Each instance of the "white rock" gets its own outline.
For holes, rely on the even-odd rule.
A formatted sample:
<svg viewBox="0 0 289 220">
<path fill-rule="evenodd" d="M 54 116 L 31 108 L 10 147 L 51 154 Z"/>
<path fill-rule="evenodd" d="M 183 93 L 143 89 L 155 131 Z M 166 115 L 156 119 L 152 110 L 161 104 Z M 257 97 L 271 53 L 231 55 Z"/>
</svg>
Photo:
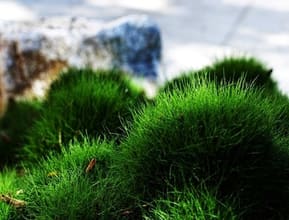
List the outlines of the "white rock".
<svg viewBox="0 0 289 220">
<path fill-rule="evenodd" d="M 147 77 L 151 80 L 155 80 L 159 73 L 161 58 L 161 38 L 158 26 L 150 19 L 146 16 L 140 15 L 136 16 L 129 16 L 107 24 L 83 18 L 57 18 L 41 19 L 37 21 L 17 22 L 0 21 L 0 63 L 7 91 L 11 95 L 19 94 L 28 88 L 33 88 L 34 81 L 39 85 L 43 81 L 49 83 L 60 71 L 69 66 L 100 68 L 121 68 L 135 75 Z"/>
</svg>

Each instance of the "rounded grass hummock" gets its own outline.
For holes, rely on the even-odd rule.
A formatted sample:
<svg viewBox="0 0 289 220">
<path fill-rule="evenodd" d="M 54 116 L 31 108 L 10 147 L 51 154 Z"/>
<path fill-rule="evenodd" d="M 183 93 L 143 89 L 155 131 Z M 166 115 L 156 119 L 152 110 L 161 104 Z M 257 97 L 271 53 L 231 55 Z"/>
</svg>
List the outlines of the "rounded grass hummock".
<svg viewBox="0 0 289 220">
<path fill-rule="evenodd" d="M 235 195 L 240 197 L 240 210 L 250 207 L 247 212 L 248 217 L 275 217 L 280 214 L 288 218 L 289 193 L 288 189 L 289 174 L 288 139 L 275 126 L 284 106 L 279 103 L 263 97 L 259 91 L 239 83 L 233 86 L 228 85 L 220 86 L 213 83 L 203 82 L 199 85 L 188 89 L 186 93 L 177 90 L 171 94 L 162 94 L 155 100 L 155 106 L 148 107 L 134 117 L 134 122 L 127 139 L 121 145 L 121 153 L 116 160 L 111 176 L 119 176 L 119 194 L 123 201 L 130 201 L 126 203 L 131 205 L 135 201 L 143 201 L 150 202 L 157 196 L 167 191 L 167 186 L 172 185 L 179 189 L 190 183 L 197 185 L 204 182 L 209 186 L 219 187 L 218 195 L 220 200 L 229 195 Z M 116 202 L 121 198 L 114 196 L 116 208 L 123 205 Z"/>
<path fill-rule="evenodd" d="M 267 68 L 262 62 L 255 58 L 251 57 L 225 57 L 225 58 L 218 60 L 211 65 L 207 66 L 200 70 L 184 72 L 180 76 L 176 78 L 171 81 L 167 82 L 161 90 L 167 92 L 177 89 L 183 90 L 191 84 L 194 84 L 194 82 L 198 77 L 202 76 L 206 77 L 206 80 L 213 81 L 224 84 L 225 83 L 235 83 L 241 79 L 247 83 L 263 89 L 272 93 L 277 91 L 277 86 L 275 81 L 271 78 L 272 69 Z"/>
<path fill-rule="evenodd" d="M 182 191 L 176 189 L 168 193 L 166 197 L 158 199 L 153 202 L 154 204 L 152 209 L 145 214 L 145 219 L 150 220 L 148 219 L 166 220 L 170 219 L 175 220 L 182 220 L 186 219 L 195 220 L 209 220 L 222 219 L 235 220 L 240 219 L 240 216 L 234 213 L 234 205 L 235 201 L 233 199 L 229 199 L 226 203 L 219 201 L 216 195 L 217 193 L 212 190 L 210 191 L 204 188 L 196 188 L 193 186 L 186 188 Z"/>
<path fill-rule="evenodd" d="M 19 162 L 19 154 L 22 150 L 23 145 L 27 142 L 26 135 L 28 131 L 32 126 L 35 120 L 38 119 L 41 109 L 41 102 L 37 100 L 20 100 L 18 101 L 14 101 L 10 103 L 6 113 L 3 118 L 0 119 L 0 167 L 3 167 L 5 165 L 16 166 Z"/>
<path fill-rule="evenodd" d="M 22 179 L 23 178 L 18 176 L 15 170 L 5 169 L 3 169 L 0 174 L 0 194 L 1 192 L 0 198 L 1 196 L 0 203 L 0 219 L 7 220 L 11 219 L 12 220 L 14 215 L 18 215 L 21 216 L 21 214 L 17 212 L 17 209 L 7 202 L 2 201 L 2 197 L 7 197 L 15 199 L 23 199 L 21 184 Z"/>
<path fill-rule="evenodd" d="M 255 86 L 260 87 L 271 90 L 276 89 L 276 84 L 271 77 L 272 69 L 270 69 L 258 59 L 251 57 L 226 57 L 213 63 L 211 67 L 206 67 L 210 70 L 207 72 L 212 72 L 216 78 L 217 81 L 222 81 L 223 79 L 229 82 L 236 82 L 242 78 L 249 83 L 253 82 Z"/>
<path fill-rule="evenodd" d="M 70 144 L 69 148 L 63 148 L 61 154 L 55 155 L 51 155 L 45 160 L 41 160 L 41 162 L 26 174 L 24 185 L 24 196 L 27 203 L 24 214 L 27 219 L 99 219 L 100 214 L 99 204 L 103 202 L 98 198 L 102 180 L 106 177 L 111 161 L 111 156 L 114 152 L 115 148 L 113 142 L 103 142 L 85 139 L 80 142 L 75 142 Z M 94 165 L 90 162 L 93 160 L 96 161 Z M 90 168 L 87 167 L 90 163 Z"/>
<path fill-rule="evenodd" d="M 38 160 L 40 156 L 45 156 L 50 150 L 59 151 L 61 145 L 65 146 L 69 141 L 80 137 L 84 134 L 91 138 L 102 137 L 120 139 L 124 131 L 123 124 L 132 119 L 131 111 L 138 108 L 145 100 L 144 92 L 132 82 L 130 78 L 122 72 L 117 70 L 100 70 L 94 71 L 90 69 L 71 69 L 62 74 L 60 78 L 53 83 L 50 90 L 43 108 L 41 119 L 37 121 L 29 132 L 28 137 L 29 142 L 24 148 L 26 156 L 26 160 Z"/>
</svg>

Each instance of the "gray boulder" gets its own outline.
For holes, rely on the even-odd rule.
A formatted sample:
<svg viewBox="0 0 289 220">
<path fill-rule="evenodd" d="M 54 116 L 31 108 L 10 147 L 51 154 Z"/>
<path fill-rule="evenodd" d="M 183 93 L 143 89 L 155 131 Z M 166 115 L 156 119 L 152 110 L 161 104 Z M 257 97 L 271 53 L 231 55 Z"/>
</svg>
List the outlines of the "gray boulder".
<svg viewBox="0 0 289 220">
<path fill-rule="evenodd" d="M 112 59 L 111 66 L 116 67 L 121 67 L 126 70 L 142 76 L 154 79 L 158 76 L 159 68 L 161 57 L 161 40 L 160 31 L 157 25 L 147 17 L 131 16 L 119 20 L 116 22 L 100 31 L 96 36 L 90 38 L 85 42 L 92 42 L 95 44 L 103 45 L 108 52 L 112 55 Z"/>
<path fill-rule="evenodd" d="M 69 66 L 99 68 L 120 68 L 136 76 L 147 78 L 153 81 L 158 78 L 161 62 L 161 40 L 160 31 L 157 25 L 150 19 L 146 16 L 140 15 L 135 15 L 119 19 L 110 23 L 103 23 L 93 20 L 81 18 L 49 18 L 31 22 L 10 22 L 4 21 L 0 22 L 0 67 L 7 92 L 10 96 L 21 94 L 28 89 L 30 93 L 41 94 L 49 85 L 54 78 L 56 78 L 58 73 Z"/>
</svg>

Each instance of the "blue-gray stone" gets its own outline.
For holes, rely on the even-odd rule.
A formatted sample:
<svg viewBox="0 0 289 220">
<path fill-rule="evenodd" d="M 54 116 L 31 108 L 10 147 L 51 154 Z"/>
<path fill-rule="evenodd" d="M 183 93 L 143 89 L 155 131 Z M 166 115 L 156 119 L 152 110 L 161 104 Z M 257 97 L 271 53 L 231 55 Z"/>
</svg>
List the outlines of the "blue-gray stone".
<svg viewBox="0 0 289 220">
<path fill-rule="evenodd" d="M 122 18 L 99 32 L 96 37 L 99 44 L 105 47 L 113 57 L 112 62 L 112 67 L 118 68 L 122 68 L 133 73 L 138 76 L 142 76 L 153 79 L 156 79 L 159 73 L 161 58 L 161 53 L 162 47 L 160 29 L 156 23 L 146 16 L 135 15 Z"/>
</svg>

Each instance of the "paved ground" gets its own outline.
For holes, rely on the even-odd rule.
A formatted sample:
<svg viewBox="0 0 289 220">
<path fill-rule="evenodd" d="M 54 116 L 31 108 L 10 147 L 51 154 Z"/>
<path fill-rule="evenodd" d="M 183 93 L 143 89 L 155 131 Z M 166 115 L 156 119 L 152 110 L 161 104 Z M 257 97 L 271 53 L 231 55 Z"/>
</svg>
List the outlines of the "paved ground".
<svg viewBox="0 0 289 220">
<path fill-rule="evenodd" d="M 96 18 L 104 21 L 108 21 L 124 15 L 140 13 L 149 15 L 157 21 L 162 30 L 164 46 L 164 72 L 166 78 L 172 78 L 177 72 L 191 68 L 198 68 L 210 63 L 216 58 L 226 55 L 254 55 L 260 58 L 269 66 L 274 68 L 274 76 L 279 83 L 280 88 L 289 95 L 289 0 L 244 0 L 0 0 L 0 19 L 18 20 L 31 19 L 41 16 L 60 16 L 64 15 L 79 16 L 85 16 L 91 18 Z"/>
</svg>

